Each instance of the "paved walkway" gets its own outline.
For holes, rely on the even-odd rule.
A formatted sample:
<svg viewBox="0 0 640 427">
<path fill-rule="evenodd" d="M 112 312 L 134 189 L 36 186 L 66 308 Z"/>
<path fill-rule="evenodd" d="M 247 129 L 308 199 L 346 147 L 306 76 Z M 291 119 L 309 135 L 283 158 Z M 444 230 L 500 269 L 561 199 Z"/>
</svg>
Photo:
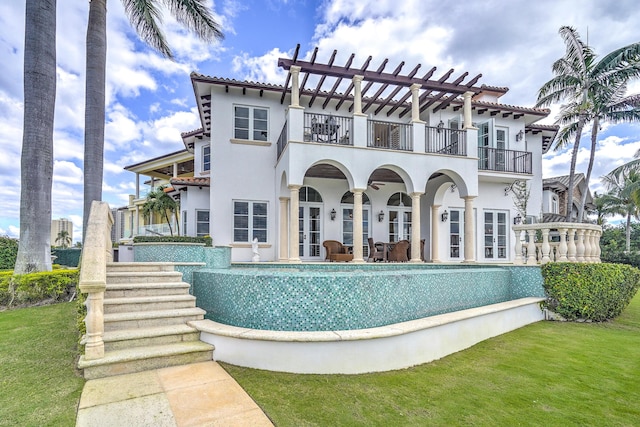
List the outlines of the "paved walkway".
<svg viewBox="0 0 640 427">
<path fill-rule="evenodd" d="M 155 427 L 174 426 L 272 426 L 271 422 L 257 405 L 230 375 L 215 362 L 204 362 L 195 364 L 166 368 L 93 380 L 89 380 L 84 386 L 78 410 L 76 426 L 116 427 L 121 426 L 134 427 L 151 426 Z"/>
</svg>

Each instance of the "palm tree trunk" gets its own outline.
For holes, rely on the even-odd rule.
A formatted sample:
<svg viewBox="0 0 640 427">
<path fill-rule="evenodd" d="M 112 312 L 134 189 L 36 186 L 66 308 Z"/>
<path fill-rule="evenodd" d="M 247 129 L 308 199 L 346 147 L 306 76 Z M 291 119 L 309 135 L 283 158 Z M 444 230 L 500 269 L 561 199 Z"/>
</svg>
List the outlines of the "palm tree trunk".
<svg viewBox="0 0 640 427">
<path fill-rule="evenodd" d="M 631 252 L 630 251 L 630 247 L 631 229 L 631 214 L 629 213 L 628 212 L 627 217 L 625 233 L 626 240 L 625 241 L 625 248 L 627 253 Z"/>
<path fill-rule="evenodd" d="M 56 0 L 28 0 L 26 4 L 24 66 L 24 109 L 23 140 L 21 156 L 20 239 L 14 274 L 51 270 L 50 238 L 51 222 L 51 202 L 53 163 L 53 133 L 56 90 Z"/>
<path fill-rule="evenodd" d="M 585 190 L 582 194 L 578 212 L 578 221 L 582 221 L 584 212 L 584 208 L 586 203 L 586 199 L 589 189 L 589 184 L 594 162 L 597 142 L 597 136 L 599 125 L 599 120 L 596 116 L 593 121 L 591 136 L 591 145 L 590 158 L 585 179 Z"/>
<path fill-rule="evenodd" d="M 566 214 L 565 221 L 570 222 L 572 221 L 572 214 L 573 198 L 575 178 L 575 171 L 577 160 L 577 156 L 579 148 L 582 130 L 583 129 L 585 120 L 583 115 L 580 115 L 576 131 L 575 141 L 573 146 L 570 170 L 568 187 L 567 203 L 566 210 Z"/>
<path fill-rule="evenodd" d="M 173 232 L 169 215 L 166 209 L 165 212 L 165 218 L 167 221 L 168 226 L 170 230 L 170 235 L 173 236 Z"/>
<path fill-rule="evenodd" d="M 84 173 L 84 201 L 83 224 L 83 236 L 86 231 L 92 201 L 102 199 L 102 191 L 104 148 L 105 111 L 106 37 L 106 0 L 90 0 L 89 17 L 86 40 L 86 87 L 85 110 Z"/>
</svg>

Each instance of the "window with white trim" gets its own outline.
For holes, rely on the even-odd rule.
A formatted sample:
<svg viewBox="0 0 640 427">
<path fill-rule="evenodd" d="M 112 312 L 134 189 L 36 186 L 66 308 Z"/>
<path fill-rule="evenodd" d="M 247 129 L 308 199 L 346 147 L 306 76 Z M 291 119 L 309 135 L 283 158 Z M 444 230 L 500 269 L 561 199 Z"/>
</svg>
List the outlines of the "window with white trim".
<svg viewBox="0 0 640 427">
<path fill-rule="evenodd" d="M 185 210 L 186 211 L 182 211 L 182 227 L 183 235 L 187 236 L 187 223 L 188 225 L 187 218 L 187 211 Z"/>
<path fill-rule="evenodd" d="M 234 108 L 234 139 L 241 139 L 259 141 L 268 141 L 268 109 L 262 108 L 236 105 Z"/>
<path fill-rule="evenodd" d="M 551 199 L 551 213 L 556 214 L 560 213 L 559 212 L 559 204 L 558 197 L 557 195 L 553 195 Z"/>
<path fill-rule="evenodd" d="M 196 236 L 201 237 L 209 235 L 209 210 L 196 210 Z"/>
<path fill-rule="evenodd" d="M 245 243 L 252 242 L 255 237 L 260 242 L 267 242 L 267 225 L 268 213 L 267 202 L 251 201 L 234 201 L 234 224 L 233 226 L 234 242 L 241 242 Z"/>
<path fill-rule="evenodd" d="M 203 147 L 202 154 L 203 152 L 202 159 L 202 170 L 205 171 L 210 171 L 211 164 L 210 145 L 207 145 Z"/>
</svg>

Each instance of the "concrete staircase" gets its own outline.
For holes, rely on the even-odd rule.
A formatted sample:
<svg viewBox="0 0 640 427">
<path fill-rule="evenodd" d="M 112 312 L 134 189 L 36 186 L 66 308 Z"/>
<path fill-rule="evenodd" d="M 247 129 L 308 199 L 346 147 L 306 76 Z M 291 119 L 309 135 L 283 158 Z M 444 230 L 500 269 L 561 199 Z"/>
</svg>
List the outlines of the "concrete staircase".
<svg viewBox="0 0 640 427">
<path fill-rule="evenodd" d="M 82 355 L 78 363 L 78 368 L 83 369 L 85 379 L 91 379 L 212 360 L 213 346 L 199 340 L 199 331 L 189 326 L 186 322 L 204 319 L 205 311 L 195 306 L 195 297 L 189 295 L 189 284 L 182 281 L 182 273 L 174 271 L 172 263 L 107 263 L 106 290 L 104 300 L 104 334 L 105 356 L 100 359 L 86 361 Z"/>
</svg>

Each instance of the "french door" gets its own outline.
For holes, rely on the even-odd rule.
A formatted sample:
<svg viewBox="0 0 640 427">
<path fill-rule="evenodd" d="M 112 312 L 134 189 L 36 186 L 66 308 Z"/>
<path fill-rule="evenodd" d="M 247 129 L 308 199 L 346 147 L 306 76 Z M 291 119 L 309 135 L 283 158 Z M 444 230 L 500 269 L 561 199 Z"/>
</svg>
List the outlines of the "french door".
<svg viewBox="0 0 640 427">
<path fill-rule="evenodd" d="M 310 260 L 321 260 L 322 226 L 322 204 L 308 204 L 306 203 L 299 206 L 299 255 L 301 259 Z"/>
<path fill-rule="evenodd" d="M 346 245 L 353 245 L 353 211 L 352 207 L 342 207 L 342 243 Z M 362 211 L 363 248 L 363 257 L 368 257 L 369 246 L 368 245 L 368 238 L 370 234 L 370 206 L 363 206 Z"/>
<path fill-rule="evenodd" d="M 507 256 L 507 212 L 499 211 L 484 211 L 484 258 L 490 260 L 506 260 Z"/>
<path fill-rule="evenodd" d="M 397 242 L 401 240 L 411 240 L 411 235 L 412 211 L 411 207 L 403 208 L 394 207 L 394 208 L 389 207 L 389 230 L 388 234 L 389 238 L 389 242 Z"/>
<path fill-rule="evenodd" d="M 454 261 L 463 259 L 464 249 L 464 209 L 451 209 L 449 216 L 449 258 Z"/>
</svg>

